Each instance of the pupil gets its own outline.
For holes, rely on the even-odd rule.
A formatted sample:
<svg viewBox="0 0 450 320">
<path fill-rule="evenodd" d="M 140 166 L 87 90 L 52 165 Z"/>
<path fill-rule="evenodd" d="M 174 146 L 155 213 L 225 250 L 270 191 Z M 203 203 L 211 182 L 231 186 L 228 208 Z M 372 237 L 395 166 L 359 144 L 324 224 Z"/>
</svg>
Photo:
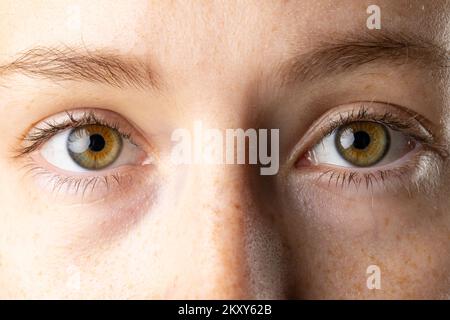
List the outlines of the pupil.
<svg viewBox="0 0 450 320">
<path fill-rule="evenodd" d="M 358 131 L 354 133 L 354 138 L 353 147 L 357 149 L 365 149 L 369 145 L 371 141 L 370 137 L 368 133 L 363 131 Z"/>
<path fill-rule="evenodd" d="M 105 146 L 105 141 L 103 137 L 101 135 L 97 134 L 94 134 L 90 136 L 90 141 L 89 148 L 91 151 L 98 152 L 102 150 Z"/>
</svg>

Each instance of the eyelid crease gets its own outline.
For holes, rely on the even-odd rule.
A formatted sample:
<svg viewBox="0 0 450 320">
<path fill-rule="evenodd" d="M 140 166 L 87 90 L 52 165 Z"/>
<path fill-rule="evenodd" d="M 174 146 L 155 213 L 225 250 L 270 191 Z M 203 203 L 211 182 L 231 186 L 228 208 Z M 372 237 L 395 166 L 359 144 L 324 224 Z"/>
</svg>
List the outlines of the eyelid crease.
<svg viewBox="0 0 450 320">
<path fill-rule="evenodd" d="M 130 139 L 131 135 L 129 132 L 124 132 L 117 121 L 113 122 L 99 118 L 93 111 L 87 111 L 82 114 L 81 117 L 75 117 L 73 111 L 65 111 L 66 119 L 59 123 L 47 121 L 43 121 L 44 127 L 36 127 L 22 137 L 22 140 L 31 144 L 27 146 L 22 146 L 16 150 L 16 158 L 19 158 L 36 150 L 54 136 L 58 133 L 68 129 L 75 129 L 85 125 L 92 125 L 94 124 L 106 126 L 117 131 L 124 139 L 129 139 L 131 143 L 136 144 Z"/>
<path fill-rule="evenodd" d="M 380 114 L 371 114 L 364 105 L 359 108 L 355 108 L 347 112 L 339 114 L 339 120 L 332 120 L 322 131 L 324 137 L 330 135 L 335 130 L 339 127 L 347 125 L 353 122 L 362 121 L 371 121 L 383 124 L 394 130 L 406 130 L 410 129 L 417 120 L 418 115 L 414 115 L 410 118 L 406 120 L 402 119 L 389 111 L 385 111 Z M 427 129 L 428 137 L 420 137 L 419 139 L 432 142 L 432 135 Z"/>
</svg>

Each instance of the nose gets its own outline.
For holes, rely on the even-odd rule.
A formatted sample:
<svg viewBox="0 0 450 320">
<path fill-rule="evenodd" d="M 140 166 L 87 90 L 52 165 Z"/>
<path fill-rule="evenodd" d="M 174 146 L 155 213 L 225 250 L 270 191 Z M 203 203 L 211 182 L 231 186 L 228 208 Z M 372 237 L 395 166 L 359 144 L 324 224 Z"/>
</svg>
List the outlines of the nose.
<svg viewBox="0 0 450 320">
<path fill-rule="evenodd" d="M 262 200 L 256 197 L 257 192 L 252 191 L 251 183 L 252 169 L 245 165 L 193 165 L 184 169 L 187 176 L 177 198 L 175 211 L 178 218 L 177 229 L 180 235 L 178 244 L 181 254 L 179 262 L 184 267 L 179 270 L 177 285 L 170 292 L 171 296 L 181 298 L 241 299 L 260 298 L 281 298 L 283 290 L 282 278 L 281 247 L 277 233 L 266 217 L 258 202 Z"/>
</svg>

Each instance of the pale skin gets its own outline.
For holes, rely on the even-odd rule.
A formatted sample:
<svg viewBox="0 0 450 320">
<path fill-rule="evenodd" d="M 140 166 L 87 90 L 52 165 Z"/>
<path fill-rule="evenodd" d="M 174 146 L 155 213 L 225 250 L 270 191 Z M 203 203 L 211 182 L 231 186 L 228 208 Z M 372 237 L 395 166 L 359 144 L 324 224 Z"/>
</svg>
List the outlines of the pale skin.
<svg viewBox="0 0 450 320">
<path fill-rule="evenodd" d="M 450 3 L 446 1 L 377 1 L 382 11 L 382 29 L 370 31 L 366 27 L 367 8 L 374 1 L 263 1 L 153 1 L 6 1 L 0 3 L 0 136 L 0 298 L 85 298 L 192 299 L 292 298 L 327 299 L 448 299 L 450 295 L 450 171 L 447 158 L 450 139 L 450 94 L 447 69 L 425 58 L 420 60 L 412 48 L 406 59 L 380 59 L 342 70 L 332 64 L 314 70 L 314 74 L 288 83 L 281 81 L 281 70 L 287 71 L 294 56 L 305 57 L 323 42 L 371 33 L 416 35 L 442 49 L 441 54 L 450 48 Z M 16 151 L 24 142 L 22 138 L 40 122 L 66 111 L 95 110 L 100 118 L 113 118 L 127 129 L 150 160 L 108 170 L 127 174 L 120 183 L 90 185 L 82 196 L 64 186 L 56 189 L 48 175 L 34 175 L 29 172 L 30 164 L 62 173 L 45 162 L 36 148 L 31 155 L 17 156 Z M 340 175 L 326 175 L 332 164 L 314 164 L 304 157 L 321 138 L 321 128 L 329 124 L 329 118 L 363 103 L 368 105 L 369 113 L 386 111 L 397 115 L 403 123 L 416 119 L 410 132 L 424 125 L 433 137 L 432 144 L 393 159 L 390 165 L 403 168 L 396 173 L 368 183 L 360 170 L 361 183 L 342 180 L 353 168 L 338 168 Z M 177 128 L 190 128 L 196 119 L 213 128 L 280 128 L 280 170 L 276 176 L 261 176 L 256 165 L 171 165 L 171 132 Z M 139 61 L 152 76 L 155 86 L 108 85 L 99 80 L 56 78 L 55 74 L 5 69 L 22 54 L 35 47 L 60 49 L 65 53 L 110 52 L 124 61 Z M 367 267 L 375 264 L 381 269 L 381 288 L 373 291 L 367 287 Z M 363 169 L 366 174 L 377 171 L 377 165 Z M 89 177 L 107 173 L 91 171 Z"/>
</svg>

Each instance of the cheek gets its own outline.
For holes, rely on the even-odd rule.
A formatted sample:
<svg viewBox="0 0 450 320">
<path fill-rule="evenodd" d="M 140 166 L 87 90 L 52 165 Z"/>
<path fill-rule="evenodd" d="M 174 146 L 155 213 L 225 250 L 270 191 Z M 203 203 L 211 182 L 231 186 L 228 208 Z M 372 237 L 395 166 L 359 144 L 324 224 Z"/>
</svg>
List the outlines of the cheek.
<svg viewBox="0 0 450 320">
<path fill-rule="evenodd" d="M 113 293 L 110 289 L 104 288 L 102 284 L 114 283 L 114 293 L 117 297 L 129 283 L 136 284 L 150 271 L 141 269 L 138 262 L 148 255 L 150 246 L 136 250 L 136 238 L 140 237 L 134 235 L 140 221 L 146 217 L 151 220 L 155 213 L 159 189 L 156 179 L 143 176 L 134 178 L 134 183 L 124 188 L 122 193 L 112 198 L 87 204 L 76 204 L 64 205 L 47 194 L 37 195 L 35 189 L 11 179 L 9 184 L 0 184 L 0 192 L 2 205 L 0 231 L 0 295 L 22 298 L 26 296 L 31 297 L 95 297 L 96 292 L 99 296 L 106 292 Z M 157 230 L 151 228 L 146 232 L 147 238 L 157 237 Z M 150 254 L 151 258 L 155 259 L 155 255 Z"/>
</svg>

